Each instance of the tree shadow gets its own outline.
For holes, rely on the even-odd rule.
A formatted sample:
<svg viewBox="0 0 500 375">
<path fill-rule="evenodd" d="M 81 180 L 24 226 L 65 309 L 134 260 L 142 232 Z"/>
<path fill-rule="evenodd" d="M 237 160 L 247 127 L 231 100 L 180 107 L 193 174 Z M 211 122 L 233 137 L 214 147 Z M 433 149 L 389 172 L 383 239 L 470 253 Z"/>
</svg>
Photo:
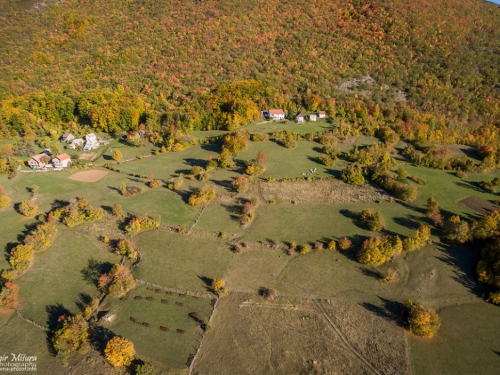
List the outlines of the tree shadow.
<svg viewBox="0 0 500 375">
<path fill-rule="evenodd" d="M 221 204 L 221 207 L 225 208 L 225 209 L 229 214 L 230 218 L 235 221 L 239 221 L 240 220 L 240 216 L 242 213 L 242 207 L 237 205 L 233 205 Z"/>
<path fill-rule="evenodd" d="M 367 230 L 366 227 L 361 224 L 359 218 L 360 218 L 360 214 L 359 212 L 355 212 L 348 209 L 342 209 L 338 212 L 342 215 L 347 218 L 352 220 L 353 224 L 357 226 L 359 228 L 365 230 Z"/>
<path fill-rule="evenodd" d="M 104 351 L 106 347 L 107 342 L 116 336 L 116 334 L 110 330 L 106 328 L 99 325 L 94 325 L 89 331 L 89 341 L 93 348 L 97 351 L 104 355 Z"/>
<path fill-rule="evenodd" d="M 10 257 L 10 255 L 12 251 L 15 247 L 19 245 L 19 243 L 10 242 L 6 244 L 5 249 L 5 260 L 8 261 Z"/>
<path fill-rule="evenodd" d="M 197 277 L 202 281 L 204 285 L 206 290 L 211 291 L 211 286 L 213 282 L 213 280 L 215 279 L 204 276 L 202 276 L 198 275 Z"/>
<path fill-rule="evenodd" d="M 497 351 L 493 350 L 494 353 L 500 356 L 500 351 Z"/>
<path fill-rule="evenodd" d="M 51 204 L 51 210 L 55 210 L 56 209 L 65 207 L 70 203 L 69 201 L 56 199 Z"/>
<path fill-rule="evenodd" d="M 233 188 L 231 184 L 231 181 L 227 180 L 217 180 L 211 179 L 210 181 L 215 184 L 215 185 L 220 186 L 224 188 L 228 191 L 233 191 Z"/>
<path fill-rule="evenodd" d="M 121 189 L 115 187 L 109 186 L 107 186 L 108 189 L 113 190 L 117 192 L 121 195 Z"/>
<path fill-rule="evenodd" d="M 366 302 L 361 303 L 360 306 L 380 317 L 394 323 L 398 326 L 406 328 L 406 315 L 407 309 L 406 305 L 400 302 L 386 299 L 379 296 L 377 296 L 380 300 L 382 304 L 378 305 Z"/>
<path fill-rule="evenodd" d="M 379 272 L 372 268 L 368 268 L 364 267 L 362 269 L 361 267 L 361 272 L 366 276 L 371 277 L 378 280 L 380 279 L 380 272 Z"/>
<path fill-rule="evenodd" d="M 477 192 L 484 193 L 485 191 L 485 190 L 481 188 L 477 182 L 473 182 L 455 181 L 457 182 L 453 182 L 458 186 L 476 191 Z"/>
<path fill-rule="evenodd" d="M 409 215 L 405 217 L 394 217 L 393 220 L 395 223 L 410 229 L 417 229 L 422 223 L 422 218 L 414 215 Z"/>
<path fill-rule="evenodd" d="M 47 315 L 47 322 L 46 320 L 47 325 L 50 330 L 54 330 L 57 329 L 61 317 L 64 316 L 68 317 L 73 315 L 71 311 L 66 308 L 61 304 L 55 304 L 57 305 L 52 305 L 46 306 L 45 311 L 46 309 Z"/>
<path fill-rule="evenodd" d="M 111 206 L 101 205 L 101 207 L 106 213 L 111 215 L 113 211 L 113 208 Z"/>
<path fill-rule="evenodd" d="M 86 307 L 90 305 L 92 301 L 92 297 L 89 294 L 85 293 L 79 293 L 78 299 L 75 302 L 76 306 L 83 312 L 84 311 Z"/>
<path fill-rule="evenodd" d="M 81 270 L 80 272 L 84 281 L 91 285 L 97 286 L 99 277 L 104 273 L 109 272 L 113 266 L 113 264 L 109 262 L 101 262 L 93 258 L 90 258 L 87 263 L 87 267 Z"/>
<path fill-rule="evenodd" d="M 482 298 L 484 294 L 488 292 L 488 287 L 477 283 L 476 266 L 480 258 L 480 252 L 478 247 L 473 245 L 468 244 L 459 246 L 453 245 L 449 245 L 441 243 L 435 247 L 440 251 L 442 255 L 436 256 L 437 259 L 449 265 L 453 268 L 454 274 L 452 278 L 463 286 L 476 296 Z"/>
<path fill-rule="evenodd" d="M 185 158 L 187 159 L 183 159 L 184 163 L 193 167 L 194 166 L 198 166 L 206 169 L 207 161 L 203 159 L 189 158 Z"/>
<path fill-rule="evenodd" d="M 211 143 L 209 144 L 205 144 L 201 146 L 201 149 L 207 151 L 211 151 L 215 153 L 220 153 L 222 149 L 222 145 L 219 143 Z"/>
<path fill-rule="evenodd" d="M 193 187 L 190 187 L 189 190 L 173 190 L 174 192 L 180 196 L 183 201 L 187 204 L 189 204 L 189 198 L 194 191 L 197 190 Z"/>
</svg>

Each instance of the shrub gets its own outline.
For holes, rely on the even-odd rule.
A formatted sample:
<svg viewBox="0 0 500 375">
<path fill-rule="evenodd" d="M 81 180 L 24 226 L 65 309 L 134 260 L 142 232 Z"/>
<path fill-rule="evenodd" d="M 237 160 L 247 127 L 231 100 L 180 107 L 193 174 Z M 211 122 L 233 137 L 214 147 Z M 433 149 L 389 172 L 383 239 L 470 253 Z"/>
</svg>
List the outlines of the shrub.
<svg viewBox="0 0 500 375">
<path fill-rule="evenodd" d="M 243 176 L 240 175 L 236 177 L 231 181 L 231 184 L 234 190 L 239 193 L 244 193 L 248 190 L 249 186 L 249 182 L 247 178 Z"/>
<path fill-rule="evenodd" d="M 420 185 L 427 185 L 427 180 L 425 180 L 415 175 L 413 175 L 409 177 L 410 180 Z"/>
<path fill-rule="evenodd" d="M 337 241 L 331 240 L 328 244 L 328 246 L 327 246 L 329 250 L 336 250 L 337 245 L 336 242 Z"/>
<path fill-rule="evenodd" d="M 134 242 L 125 239 L 118 242 L 117 246 L 115 250 L 115 253 L 125 256 L 130 259 L 135 261 L 138 257 L 137 246 Z"/>
<path fill-rule="evenodd" d="M 40 252 L 50 247 L 54 240 L 58 231 L 57 224 L 54 219 L 50 219 L 49 221 L 39 224 L 24 238 L 23 243 L 26 245 L 31 245 L 36 253 Z M 49 213 L 49 218 L 51 215 Z"/>
<path fill-rule="evenodd" d="M 468 223 L 460 218 L 459 216 L 455 215 L 446 220 L 443 224 L 441 231 L 441 239 L 446 242 L 451 243 L 461 244 L 466 242 L 471 239 L 471 235 Z"/>
<path fill-rule="evenodd" d="M 6 195 L 0 195 L 0 210 L 2 210 L 8 207 L 9 203 L 11 202 L 11 198 Z"/>
<path fill-rule="evenodd" d="M 339 249 L 343 251 L 346 251 L 350 249 L 352 245 L 352 243 L 350 239 L 346 237 L 344 237 L 339 240 L 338 245 Z"/>
<path fill-rule="evenodd" d="M 117 264 L 112 267 L 111 272 L 102 274 L 98 281 L 98 286 L 100 290 L 111 295 L 113 297 L 118 298 L 123 296 L 127 294 L 135 285 L 135 281 L 133 277 L 129 268 L 119 264 Z"/>
<path fill-rule="evenodd" d="M 420 225 L 414 234 L 403 239 L 403 249 L 406 251 L 413 251 L 417 250 L 421 248 L 427 244 L 430 238 L 431 230 L 429 226 L 425 225 Z"/>
<path fill-rule="evenodd" d="M 184 181 L 182 178 L 177 178 L 179 179 L 175 179 L 172 183 L 171 181 L 167 186 L 168 189 L 171 190 L 176 191 L 174 190 L 179 190 L 182 185 Z"/>
<path fill-rule="evenodd" d="M 194 176 L 197 176 L 206 170 L 202 167 L 198 166 L 193 166 L 190 171 L 190 174 Z"/>
<path fill-rule="evenodd" d="M 123 156 L 122 152 L 120 150 L 116 149 L 113 151 L 112 158 L 113 160 L 118 161 L 122 160 Z"/>
<path fill-rule="evenodd" d="M 17 300 L 18 296 L 19 286 L 15 284 L 8 280 L 0 289 L 0 307 L 8 309 L 17 309 Z"/>
<path fill-rule="evenodd" d="M 398 274 L 396 270 L 392 268 L 389 268 L 385 273 L 381 273 L 380 275 L 380 279 L 385 282 L 392 282 L 396 280 L 398 276 Z"/>
<path fill-rule="evenodd" d="M 300 247 L 298 251 L 301 254 L 306 254 L 310 252 L 311 252 L 311 247 L 309 245 L 305 244 L 301 246 Z"/>
<path fill-rule="evenodd" d="M 123 196 L 128 197 L 136 196 L 142 193 L 142 189 L 138 186 L 133 185 L 121 189 L 121 192 Z"/>
<path fill-rule="evenodd" d="M 145 230 L 157 229 L 160 225 L 159 221 L 153 219 L 148 217 L 147 213 L 144 213 L 142 217 L 135 216 L 131 218 L 125 227 L 125 232 L 129 234 L 136 234 L 141 232 Z"/>
<path fill-rule="evenodd" d="M 9 258 L 9 262 L 13 270 L 24 271 L 29 268 L 33 260 L 35 252 L 31 245 L 17 245 L 10 253 Z"/>
<path fill-rule="evenodd" d="M 60 358 L 67 358 L 76 352 L 83 354 L 87 352 L 90 347 L 88 341 L 88 322 L 80 315 L 67 317 L 63 316 L 59 318 L 59 326 L 51 340 L 54 349 Z"/>
<path fill-rule="evenodd" d="M 162 181 L 160 180 L 153 180 L 149 182 L 149 187 L 153 189 L 159 188 L 162 184 Z"/>
<path fill-rule="evenodd" d="M 259 294 L 263 297 L 267 299 L 271 299 L 272 300 L 276 298 L 279 294 L 278 290 L 276 289 L 262 288 L 259 290 Z"/>
<path fill-rule="evenodd" d="M 109 238 L 110 237 L 104 236 L 101 237 L 101 242 L 103 242 L 105 244 L 109 244 L 110 241 Z"/>
<path fill-rule="evenodd" d="M 130 365 L 135 355 L 135 351 L 134 346 L 132 342 L 126 339 L 117 336 L 109 340 L 104 351 L 107 360 L 115 367 L 126 366 Z"/>
<path fill-rule="evenodd" d="M 409 328 L 412 332 L 418 336 L 432 337 L 439 328 L 441 324 L 438 314 L 434 310 L 430 309 L 426 309 L 420 304 L 413 304 L 410 300 L 408 303 L 408 324 Z"/>
<path fill-rule="evenodd" d="M 121 205 L 119 204 L 115 204 L 112 209 L 112 215 L 116 217 L 121 218 L 124 216 L 124 212 Z"/>
<path fill-rule="evenodd" d="M 358 260 L 361 264 L 378 266 L 387 262 L 402 251 L 402 242 L 398 236 L 386 236 L 380 239 L 375 237 L 365 240 L 360 250 L 358 251 L 357 256 Z"/>
<path fill-rule="evenodd" d="M 71 200 L 69 204 L 58 212 L 56 216 L 60 215 L 62 222 L 69 227 L 73 227 L 80 224 L 84 222 L 95 221 L 99 220 L 103 218 L 105 214 L 104 210 L 100 208 L 93 209 L 85 199 L 81 197 L 76 197 Z"/>
<path fill-rule="evenodd" d="M 327 145 L 334 146 L 337 144 L 337 138 L 330 132 L 325 132 L 319 139 L 319 143 L 323 145 Z"/>
<path fill-rule="evenodd" d="M 36 201 L 29 200 L 25 200 L 19 204 L 19 212 L 23 215 L 27 217 L 34 217 L 37 213 L 38 207 L 35 202 Z"/>
<path fill-rule="evenodd" d="M 188 200 L 188 203 L 192 206 L 198 206 L 207 204 L 215 195 L 215 191 L 213 187 L 206 185 L 204 185 L 201 189 L 192 193 Z"/>
<path fill-rule="evenodd" d="M 227 290 L 225 286 L 225 282 L 221 279 L 217 279 L 217 278 L 212 280 L 211 287 L 212 291 L 220 296 L 227 294 Z"/>
<path fill-rule="evenodd" d="M 227 150 L 223 149 L 220 154 L 216 161 L 218 167 L 221 168 L 225 169 L 234 168 L 235 164 L 234 165 L 233 155 Z M 207 171 L 208 169 L 208 164 L 207 166 Z"/>
<path fill-rule="evenodd" d="M 327 166 L 331 167 L 335 165 L 336 163 L 336 159 L 333 159 L 330 155 L 324 154 L 320 154 L 318 157 L 319 162 L 324 165 Z"/>
<path fill-rule="evenodd" d="M 373 212 L 367 208 L 366 208 L 361 211 L 360 220 L 361 224 L 366 227 L 369 231 L 379 232 L 384 229 L 385 223 L 379 211 Z"/>
<path fill-rule="evenodd" d="M 349 184 L 356 185 L 363 185 L 365 181 L 365 179 L 363 175 L 361 166 L 352 164 L 349 164 L 341 171 L 340 178 L 345 182 Z"/>
</svg>

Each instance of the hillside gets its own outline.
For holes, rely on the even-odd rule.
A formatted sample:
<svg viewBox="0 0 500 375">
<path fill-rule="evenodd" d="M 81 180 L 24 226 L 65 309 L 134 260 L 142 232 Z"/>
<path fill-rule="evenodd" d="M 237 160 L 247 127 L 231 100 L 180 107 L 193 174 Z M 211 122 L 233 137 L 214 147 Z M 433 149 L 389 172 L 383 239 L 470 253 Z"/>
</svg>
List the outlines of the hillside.
<svg viewBox="0 0 500 375">
<path fill-rule="evenodd" d="M 391 108 L 398 102 L 428 113 L 439 113 L 449 128 L 474 128 L 480 125 L 498 125 L 500 42 L 500 12 L 496 5 L 477 0 L 451 1 L 365 1 L 361 0 L 339 1 L 318 0 L 270 1 L 253 0 L 243 1 L 165 1 L 71 0 L 55 5 L 24 1 L 0 0 L 0 7 L 5 10 L 0 16 L 0 90 L 3 100 L 1 114 L 3 130 L 22 134 L 25 124 L 35 127 L 37 118 L 52 123 L 89 123 L 100 130 L 114 131 L 118 128 L 133 128 L 140 122 L 166 125 L 177 124 L 187 129 L 229 128 L 248 123 L 255 118 L 255 107 L 281 106 L 291 111 L 304 107 L 311 110 L 335 107 L 331 99 L 336 98 L 338 106 L 350 97 L 369 107 L 377 104 Z M 258 87 L 242 92 L 243 99 L 251 102 L 236 103 L 224 93 L 217 95 L 212 92 L 229 82 L 255 80 Z M 84 105 L 88 102 L 101 106 L 104 102 L 113 104 L 96 119 Z M 107 127 L 106 117 L 124 107 L 130 107 L 124 118 Z M 353 84 L 353 78 L 373 77 L 360 85 Z M 227 119 L 214 112 L 226 112 L 235 118 Z"/>
</svg>

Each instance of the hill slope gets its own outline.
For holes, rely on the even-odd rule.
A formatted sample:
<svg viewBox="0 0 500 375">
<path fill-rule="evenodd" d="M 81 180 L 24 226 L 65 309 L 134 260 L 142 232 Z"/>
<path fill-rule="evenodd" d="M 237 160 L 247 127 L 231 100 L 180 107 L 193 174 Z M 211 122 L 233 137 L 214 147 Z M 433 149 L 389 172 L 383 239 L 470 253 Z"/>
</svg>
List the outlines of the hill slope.
<svg viewBox="0 0 500 375">
<path fill-rule="evenodd" d="M 253 79 L 263 83 L 250 98 L 262 109 L 269 105 L 280 105 L 291 110 L 304 106 L 312 110 L 326 106 L 328 98 L 360 94 L 363 101 L 392 106 L 404 91 L 410 106 L 429 112 L 438 111 L 460 123 L 466 121 L 474 128 L 476 119 L 482 123 L 499 125 L 498 110 L 500 99 L 498 67 L 500 63 L 500 11 L 496 5 L 477 0 L 347 1 L 315 0 L 272 1 L 254 0 L 124 1 L 118 0 L 70 0 L 58 5 L 41 6 L 34 2 L 0 0 L 0 7 L 8 10 L 0 16 L 0 92 L 5 99 L 38 91 L 62 93 L 73 102 L 60 105 L 61 98 L 42 103 L 20 105 L 38 118 L 51 119 L 40 107 L 66 107 L 67 116 L 58 113 L 51 122 L 67 122 L 76 113 L 80 122 L 97 123 L 77 104 L 89 90 L 115 89 L 120 84 L 131 96 L 125 102 L 136 101 L 138 94 L 148 109 L 151 103 L 155 112 L 148 116 L 158 118 L 167 113 L 165 123 L 175 121 L 192 128 L 207 128 L 206 112 L 212 111 L 210 91 L 230 82 Z M 22 132 L 23 125 L 11 120 L 10 101 L 4 108 L 2 119 L 7 128 Z M 375 79 L 353 91 L 340 84 L 355 78 L 368 76 Z M 143 103 L 136 103 L 134 108 L 145 122 Z M 131 127 L 131 122 L 122 121 L 121 128 Z"/>
</svg>

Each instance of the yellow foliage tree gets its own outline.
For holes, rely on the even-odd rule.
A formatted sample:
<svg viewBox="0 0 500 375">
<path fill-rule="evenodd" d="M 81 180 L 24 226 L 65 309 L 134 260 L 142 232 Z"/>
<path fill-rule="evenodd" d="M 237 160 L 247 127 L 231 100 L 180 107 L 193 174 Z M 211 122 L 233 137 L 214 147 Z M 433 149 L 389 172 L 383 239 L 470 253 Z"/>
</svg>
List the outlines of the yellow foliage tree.
<svg viewBox="0 0 500 375">
<path fill-rule="evenodd" d="M 60 317 L 60 326 L 53 336 L 52 341 L 53 346 L 58 355 L 63 358 L 67 358 L 75 352 L 83 354 L 88 351 L 89 347 L 88 338 L 88 322 L 80 315 L 69 317 Z"/>
<path fill-rule="evenodd" d="M 112 159 L 116 161 L 120 161 L 123 157 L 123 155 L 121 151 L 117 149 L 116 148 L 113 152 L 112 157 Z"/>
<path fill-rule="evenodd" d="M 134 358 L 135 353 L 135 349 L 133 343 L 127 339 L 116 336 L 107 343 L 105 350 L 105 355 L 107 360 L 115 367 L 123 366 L 127 366 L 131 363 Z"/>
<path fill-rule="evenodd" d="M 423 305 L 419 304 L 413 304 L 410 300 L 408 304 L 409 309 L 408 322 L 410 330 L 415 334 L 419 336 L 432 337 L 437 330 L 441 326 L 440 320 L 438 314 L 434 310 L 430 309 L 425 309 Z"/>
</svg>

